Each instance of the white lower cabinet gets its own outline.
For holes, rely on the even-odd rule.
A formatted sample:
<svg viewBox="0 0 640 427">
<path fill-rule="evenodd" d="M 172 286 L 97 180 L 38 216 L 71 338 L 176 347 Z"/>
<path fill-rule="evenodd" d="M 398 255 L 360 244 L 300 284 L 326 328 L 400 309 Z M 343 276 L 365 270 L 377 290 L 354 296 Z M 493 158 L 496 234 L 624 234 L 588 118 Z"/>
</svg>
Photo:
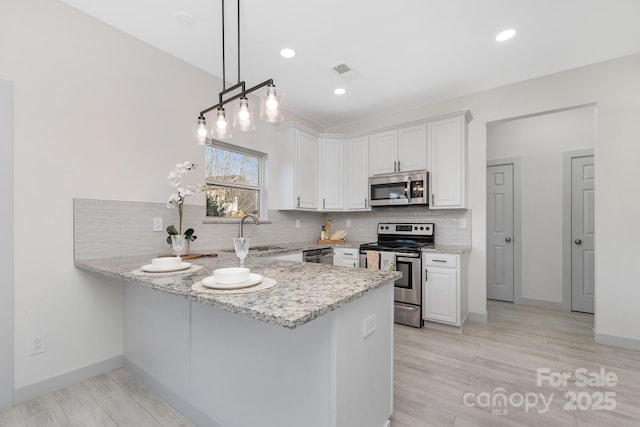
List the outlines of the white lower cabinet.
<svg viewBox="0 0 640 427">
<path fill-rule="evenodd" d="M 423 253 L 423 316 L 424 320 L 460 326 L 464 323 L 468 314 L 466 276 L 466 256 L 458 254 Z"/>
<path fill-rule="evenodd" d="M 343 266 L 350 267 L 354 268 L 359 266 L 359 250 L 356 248 L 334 248 L 334 265 L 338 265 Z"/>
</svg>

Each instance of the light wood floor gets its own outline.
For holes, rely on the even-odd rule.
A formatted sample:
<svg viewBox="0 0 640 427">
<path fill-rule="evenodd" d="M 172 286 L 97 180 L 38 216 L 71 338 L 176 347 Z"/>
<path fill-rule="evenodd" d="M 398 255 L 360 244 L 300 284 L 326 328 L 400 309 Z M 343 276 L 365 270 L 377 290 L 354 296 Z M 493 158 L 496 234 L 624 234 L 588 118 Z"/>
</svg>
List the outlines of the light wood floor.
<svg viewBox="0 0 640 427">
<path fill-rule="evenodd" d="M 593 315 L 561 312 L 497 302 L 488 302 L 489 320 L 487 324 L 468 322 L 462 335 L 425 328 L 419 329 L 395 325 L 395 394 L 392 427 L 452 426 L 456 427 L 493 426 L 640 426 L 640 352 L 598 345 L 593 342 Z M 171 427 L 193 426 L 174 409 L 124 371 L 119 369 L 32 401 L 26 402 L 0 414 L 0 427 L 91 426 Z M 574 376 L 567 381 L 567 386 L 536 385 L 537 368 L 547 368 L 552 372 L 575 372 L 579 367 L 591 372 L 614 372 L 619 378 L 615 387 L 577 387 Z M 587 405 L 585 391 L 592 399 L 598 392 L 616 392 L 614 411 L 581 409 L 565 410 L 567 391 L 582 395 L 581 405 Z M 553 394 L 549 411 L 539 414 L 544 407 L 541 401 L 527 412 L 514 394 L 525 397 L 534 393 L 547 399 Z M 492 397 L 501 391 L 515 403 L 501 407 L 484 404 L 483 395 Z M 494 409 L 507 410 L 501 415 L 492 413 Z"/>
<path fill-rule="evenodd" d="M 598 426 L 640 426 L 640 352 L 599 345 L 593 341 L 593 315 L 553 311 L 519 305 L 488 301 L 488 324 L 467 322 L 462 336 L 430 329 L 416 329 L 395 325 L 395 340 L 394 413 L 391 427 L 467 426 Z M 553 393 L 549 411 L 541 414 L 532 407 L 527 413 L 516 395 L 513 399 L 514 405 L 500 407 L 487 405 L 481 396 L 493 396 L 503 390 L 494 390 L 501 387 L 509 398 L 514 392 L 526 397 L 528 393 L 543 394 L 546 400 Z M 564 410 L 565 404 L 570 403 L 564 394 L 568 392 L 582 393 L 581 407 L 586 408 L 594 393 L 615 392 L 615 410 Z M 583 367 L 590 372 L 600 372 L 601 368 L 616 374 L 618 378 L 616 387 L 577 387 L 575 370 Z M 537 384 L 537 368 L 549 368 L 551 372 L 569 372 L 573 374 L 565 386 L 554 387 L 545 382 L 540 388 Z M 492 409 L 506 409 L 506 415 L 493 414 Z M 471 407 L 465 405 L 465 394 L 468 394 L 466 401 L 477 406 Z M 536 408 L 544 410 L 541 401 Z"/>
</svg>

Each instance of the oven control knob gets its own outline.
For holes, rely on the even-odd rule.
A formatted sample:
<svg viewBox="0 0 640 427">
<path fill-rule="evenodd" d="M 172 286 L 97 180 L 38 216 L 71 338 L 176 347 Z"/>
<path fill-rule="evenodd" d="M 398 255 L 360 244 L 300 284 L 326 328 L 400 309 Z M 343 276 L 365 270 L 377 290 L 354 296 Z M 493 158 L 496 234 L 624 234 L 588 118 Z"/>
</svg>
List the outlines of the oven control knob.
<svg viewBox="0 0 640 427">
<path fill-rule="evenodd" d="M 384 227 L 386 228 L 384 229 L 389 230 L 389 227 L 387 226 Z"/>
<path fill-rule="evenodd" d="M 421 225 L 420 230 L 424 230 L 424 226 L 423 228 Z"/>
<path fill-rule="evenodd" d="M 415 225 L 414 230 L 418 230 L 418 227 L 416 226 Z"/>
</svg>

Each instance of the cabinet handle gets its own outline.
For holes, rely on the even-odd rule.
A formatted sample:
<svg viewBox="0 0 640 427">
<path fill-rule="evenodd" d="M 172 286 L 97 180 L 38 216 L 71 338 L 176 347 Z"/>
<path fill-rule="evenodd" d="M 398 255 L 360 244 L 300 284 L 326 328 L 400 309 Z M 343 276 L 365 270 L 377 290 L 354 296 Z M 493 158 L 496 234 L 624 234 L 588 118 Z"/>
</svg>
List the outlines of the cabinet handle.
<svg viewBox="0 0 640 427">
<path fill-rule="evenodd" d="M 367 208 L 368 208 L 368 198 L 365 197 L 364 207 Z"/>
<path fill-rule="evenodd" d="M 394 172 L 397 172 L 398 170 L 398 162 L 396 161 L 394 161 Z"/>
<path fill-rule="evenodd" d="M 401 161 L 397 161 L 397 171 L 399 172 L 401 171 L 400 162 Z"/>
<path fill-rule="evenodd" d="M 436 204 L 435 203 L 435 194 L 432 194 L 432 205 Z"/>
<path fill-rule="evenodd" d="M 323 208 L 324 210 L 326 205 L 325 198 L 323 198 L 323 199 Z"/>
<path fill-rule="evenodd" d="M 297 207 L 300 207 L 300 196 L 298 196 L 297 199 Z"/>
<path fill-rule="evenodd" d="M 448 262 L 446 260 L 432 259 L 432 262 L 437 262 L 444 263 Z"/>
</svg>

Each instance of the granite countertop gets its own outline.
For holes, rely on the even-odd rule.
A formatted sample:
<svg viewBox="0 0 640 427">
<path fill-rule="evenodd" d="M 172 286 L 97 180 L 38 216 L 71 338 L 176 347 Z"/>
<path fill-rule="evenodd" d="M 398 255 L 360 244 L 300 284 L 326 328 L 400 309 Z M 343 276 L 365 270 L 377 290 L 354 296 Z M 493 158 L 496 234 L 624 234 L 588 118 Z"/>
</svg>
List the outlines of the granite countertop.
<svg viewBox="0 0 640 427">
<path fill-rule="evenodd" d="M 192 290 L 193 284 L 212 274 L 215 268 L 238 266 L 238 259 L 235 254 L 218 252 L 218 257 L 212 258 L 206 257 L 190 260 L 192 264 L 204 267 L 198 271 L 192 272 L 188 270 L 182 273 L 133 274 L 133 270 L 138 270 L 142 265 L 149 264 L 152 256 L 144 256 L 78 261 L 74 262 L 76 267 L 157 290 L 258 320 L 292 329 L 303 325 L 318 317 L 330 312 L 380 287 L 391 284 L 402 276 L 400 272 L 387 272 L 317 264 L 275 260 L 263 256 L 254 256 L 250 253 L 245 262 L 245 266 L 250 268 L 252 272 L 276 280 L 277 284 L 272 288 L 244 294 L 207 294 Z M 288 244 L 288 251 L 294 250 Z"/>
<path fill-rule="evenodd" d="M 440 253 L 463 254 L 469 252 L 472 248 L 469 246 L 445 245 L 437 244 L 432 247 L 428 247 L 422 248 L 422 252 Z"/>
<path fill-rule="evenodd" d="M 265 257 L 285 254 L 291 252 L 298 252 L 315 249 L 332 247 L 335 248 L 351 248 L 358 249 L 361 244 L 369 242 L 349 241 L 344 241 L 344 242 L 333 244 L 320 244 L 316 242 L 299 242 L 280 244 L 275 244 L 263 246 L 250 247 L 250 255 L 261 257 Z M 205 251 L 202 252 L 220 252 L 234 253 L 234 248 L 226 248 L 228 249 Z"/>
</svg>

